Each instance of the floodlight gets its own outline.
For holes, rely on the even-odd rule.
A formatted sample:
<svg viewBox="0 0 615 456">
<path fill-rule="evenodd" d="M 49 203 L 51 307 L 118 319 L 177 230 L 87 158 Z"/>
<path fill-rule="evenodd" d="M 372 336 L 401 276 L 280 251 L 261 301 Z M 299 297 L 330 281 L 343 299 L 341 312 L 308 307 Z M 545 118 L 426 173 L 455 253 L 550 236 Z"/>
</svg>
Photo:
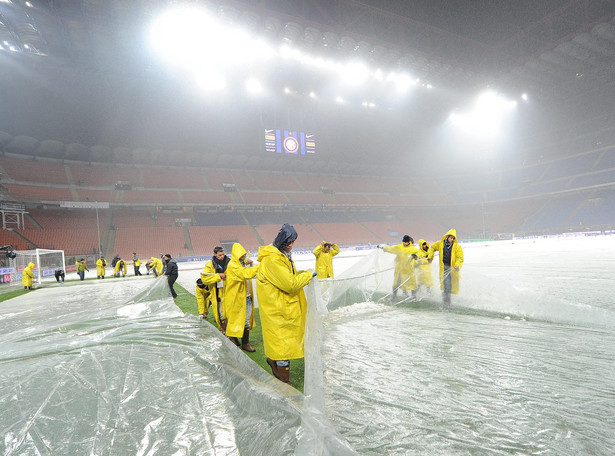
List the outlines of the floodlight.
<svg viewBox="0 0 615 456">
<path fill-rule="evenodd" d="M 226 83 L 225 79 L 222 75 L 214 73 L 205 73 L 197 76 L 197 83 L 200 88 L 206 91 L 218 91 L 223 89 L 226 87 Z"/>
<path fill-rule="evenodd" d="M 341 66 L 340 70 L 340 74 L 344 82 L 353 85 L 359 85 L 366 81 L 369 76 L 369 71 L 365 65 L 359 62 L 352 62 L 345 65 Z"/>
<path fill-rule="evenodd" d="M 524 101 L 528 101 L 529 98 L 527 93 L 523 93 L 521 96 L 522 100 Z"/>
<path fill-rule="evenodd" d="M 313 91 L 309 93 L 310 98 L 315 98 L 316 96 L 315 91 L 314 93 Z"/>
<path fill-rule="evenodd" d="M 336 102 L 339 103 L 343 103 L 344 101 L 344 100 L 341 96 L 337 96 L 335 99 Z"/>
<path fill-rule="evenodd" d="M 263 89 L 263 88 L 260 82 L 254 78 L 251 78 L 246 81 L 246 88 L 249 92 L 253 94 L 257 94 L 262 93 Z"/>
<path fill-rule="evenodd" d="M 290 94 L 291 92 L 290 88 L 286 87 L 284 89 L 284 93 L 286 94 Z"/>
</svg>

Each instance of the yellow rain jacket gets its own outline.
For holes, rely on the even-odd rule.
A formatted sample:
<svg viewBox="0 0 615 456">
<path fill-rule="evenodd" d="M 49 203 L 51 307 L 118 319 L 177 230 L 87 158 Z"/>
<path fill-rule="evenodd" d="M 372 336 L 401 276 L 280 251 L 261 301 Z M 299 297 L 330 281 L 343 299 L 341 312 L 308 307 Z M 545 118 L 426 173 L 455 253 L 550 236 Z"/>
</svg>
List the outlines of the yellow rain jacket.
<svg viewBox="0 0 615 456">
<path fill-rule="evenodd" d="M 459 286 L 460 272 L 453 267 L 459 267 L 460 270 L 464 261 L 464 259 L 462 247 L 458 244 L 457 240 L 456 229 L 450 229 L 443 237 L 441 240 L 434 243 L 430 246 L 428 256 L 429 259 L 433 259 L 435 251 L 439 251 L 440 273 L 440 279 L 441 289 L 444 290 L 444 270 L 443 253 L 444 241 L 449 235 L 453 235 L 455 238 L 451 251 L 451 293 L 458 294 Z"/>
<path fill-rule="evenodd" d="M 330 278 L 334 278 L 333 265 L 332 260 L 334 256 L 338 254 L 340 250 L 336 243 L 332 243 L 329 252 L 324 252 L 324 248 L 323 243 L 319 245 L 312 251 L 316 258 L 316 262 L 315 269 L 317 273 L 317 277 L 320 279 Z"/>
<path fill-rule="evenodd" d="M 423 250 L 423 244 L 427 244 L 428 249 L 429 247 L 429 243 L 423 239 L 419 239 L 419 246 L 417 254 L 419 258 L 417 262 L 418 264 L 417 273 L 418 271 L 418 284 L 430 288 L 434 285 L 432 272 L 431 268 L 431 264 L 428 260 L 428 251 Z"/>
<path fill-rule="evenodd" d="M 246 267 L 241 263 L 239 259 L 248 252 L 238 243 L 233 243 L 231 259 L 226 270 L 227 275 L 224 302 L 224 307 L 228 321 L 226 329 L 226 336 L 231 337 L 242 337 L 244 332 L 247 308 L 247 291 L 253 296 L 252 291 L 251 279 L 255 277 L 258 271 L 258 265 L 254 267 Z M 248 330 L 254 326 L 254 314 L 252 313 Z M 254 306 L 254 301 L 252 301 L 252 311 Z"/>
<path fill-rule="evenodd" d="M 411 244 L 406 246 L 402 243 L 394 246 L 383 246 L 383 250 L 393 254 L 396 256 L 395 260 L 394 287 L 398 287 L 403 290 L 410 291 L 417 289 L 417 275 L 415 270 L 416 260 L 411 256 L 416 253 L 417 257 L 419 253 L 418 249 Z"/>
<path fill-rule="evenodd" d="M 88 271 L 89 273 L 89 268 L 88 268 L 86 263 L 78 262 L 76 264 L 76 270 L 77 272 L 84 271 Z"/>
<path fill-rule="evenodd" d="M 151 257 L 151 263 L 150 265 L 152 270 L 156 270 L 158 276 L 160 276 L 162 272 L 163 266 L 162 261 L 159 259 L 155 257 Z"/>
<path fill-rule="evenodd" d="M 34 269 L 35 265 L 33 262 L 30 262 L 27 267 L 23 269 L 22 276 L 22 285 L 25 287 L 31 287 L 33 283 L 33 280 L 35 276 L 33 272 L 33 267 Z"/>
<path fill-rule="evenodd" d="M 141 261 L 140 261 L 139 257 L 133 257 L 133 265 L 137 267 L 139 267 L 141 265 Z"/>
<path fill-rule="evenodd" d="M 101 258 L 96 261 L 97 272 L 97 276 L 101 276 L 104 277 L 106 273 L 106 267 L 107 263 L 105 259 Z"/>
<path fill-rule="evenodd" d="M 210 294 L 209 287 L 206 286 L 202 289 L 197 283 L 195 291 L 195 295 L 197 299 L 197 306 L 199 315 L 204 315 L 202 314 L 208 313 L 209 303 L 210 305 L 210 298 L 209 300 Z"/>
<path fill-rule="evenodd" d="M 122 271 L 124 276 L 126 275 L 127 269 L 126 261 L 122 259 L 118 259 L 118 260 L 115 267 L 113 273 L 115 274 L 114 275 L 119 272 L 117 271 Z"/>
<path fill-rule="evenodd" d="M 202 312 L 199 306 L 199 313 L 205 313 L 211 304 L 214 313 L 215 319 L 220 328 L 221 323 L 221 319 L 226 318 L 226 313 L 224 310 L 224 300 L 225 280 L 222 280 L 216 271 L 211 259 L 205 265 L 200 277 L 202 281 L 207 287 L 209 293 L 206 299 L 204 297 L 203 307 L 204 311 Z M 222 315 L 219 315 L 217 300 L 218 296 L 221 301 Z M 217 286 L 218 282 L 223 282 L 223 286 L 219 287 Z M 198 295 L 197 297 L 197 303 L 198 301 Z"/>
<path fill-rule="evenodd" d="M 286 360 L 304 357 L 304 338 L 307 303 L 303 289 L 311 280 L 313 274 L 309 271 L 297 271 L 293 262 L 282 252 L 272 245 L 260 247 L 257 259 L 260 263 L 257 278 L 257 295 L 264 342 L 265 355 L 272 360 Z"/>
</svg>

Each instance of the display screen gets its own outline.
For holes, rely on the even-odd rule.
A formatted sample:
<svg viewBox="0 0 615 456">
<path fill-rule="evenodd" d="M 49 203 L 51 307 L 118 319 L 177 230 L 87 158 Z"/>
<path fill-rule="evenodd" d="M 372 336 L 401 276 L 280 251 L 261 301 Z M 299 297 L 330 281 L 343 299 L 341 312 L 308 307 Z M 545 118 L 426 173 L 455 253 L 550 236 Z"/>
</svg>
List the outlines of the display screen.
<svg viewBox="0 0 615 456">
<path fill-rule="evenodd" d="M 316 153 L 316 144 L 314 134 L 301 131 L 274 129 L 265 129 L 264 135 L 265 139 L 265 148 L 266 152 L 272 152 L 280 154 L 303 155 Z"/>
</svg>

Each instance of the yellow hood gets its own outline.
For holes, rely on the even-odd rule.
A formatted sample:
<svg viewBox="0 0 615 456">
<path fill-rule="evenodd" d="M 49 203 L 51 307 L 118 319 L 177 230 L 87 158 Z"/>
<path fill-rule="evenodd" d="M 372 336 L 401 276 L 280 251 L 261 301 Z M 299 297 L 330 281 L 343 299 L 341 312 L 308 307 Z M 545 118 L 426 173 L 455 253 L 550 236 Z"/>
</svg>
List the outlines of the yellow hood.
<svg viewBox="0 0 615 456">
<path fill-rule="evenodd" d="M 265 245 L 267 246 L 263 246 L 259 247 L 257 260 L 258 262 L 262 262 L 263 258 L 268 256 L 275 255 L 284 255 L 281 253 L 279 249 L 272 245 Z"/>
<path fill-rule="evenodd" d="M 238 243 L 234 243 L 232 247 L 231 262 L 240 264 L 240 258 L 248 252 L 244 249 L 242 245 Z"/>
<path fill-rule="evenodd" d="M 31 261 L 28 265 L 29 268 L 33 269 L 35 266 L 36 265 L 32 262 Z"/>
<path fill-rule="evenodd" d="M 455 240 L 456 243 L 457 239 L 456 229 L 450 229 L 442 238 L 443 243 L 449 235 L 450 235 L 454 236 Z"/>
</svg>

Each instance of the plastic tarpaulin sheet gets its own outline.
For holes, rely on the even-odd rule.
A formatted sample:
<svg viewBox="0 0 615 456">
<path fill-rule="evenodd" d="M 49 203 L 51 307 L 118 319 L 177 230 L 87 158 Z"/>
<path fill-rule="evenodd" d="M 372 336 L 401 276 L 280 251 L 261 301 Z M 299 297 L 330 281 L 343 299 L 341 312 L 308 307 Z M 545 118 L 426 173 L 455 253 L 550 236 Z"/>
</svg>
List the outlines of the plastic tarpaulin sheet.
<svg viewBox="0 0 615 456">
<path fill-rule="evenodd" d="M 375 250 L 332 280 L 323 281 L 308 290 L 309 309 L 306 339 L 306 404 L 322 413 L 360 455 L 436 455 L 505 454 L 611 455 L 615 450 L 615 394 L 615 377 L 611 374 L 615 355 L 615 302 L 612 297 L 612 269 L 604 266 L 615 252 L 614 238 L 565 242 L 501 244 L 487 247 L 464 246 L 466 262 L 462 271 L 461 289 L 449 308 L 443 304 L 438 283 L 437 261 L 433 261 L 434 288 L 418 290 L 415 297 L 399 294 L 393 299 L 393 255 Z M 563 258 L 592 258 L 586 262 L 559 262 Z"/>
<path fill-rule="evenodd" d="M 272 377 L 239 351 L 211 325 L 182 313 L 168 296 L 166 281 L 160 279 L 153 282 L 149 280 L 104 281 L 83 285 L 43 288 L 0 304 L 0 431 L 0 454 L 7 455 L 71 454 L 115 455 L 215 455 L 353 454 L 323 417 L 304 415 L 302 409 L 303 395 Z"/>
</svg>

